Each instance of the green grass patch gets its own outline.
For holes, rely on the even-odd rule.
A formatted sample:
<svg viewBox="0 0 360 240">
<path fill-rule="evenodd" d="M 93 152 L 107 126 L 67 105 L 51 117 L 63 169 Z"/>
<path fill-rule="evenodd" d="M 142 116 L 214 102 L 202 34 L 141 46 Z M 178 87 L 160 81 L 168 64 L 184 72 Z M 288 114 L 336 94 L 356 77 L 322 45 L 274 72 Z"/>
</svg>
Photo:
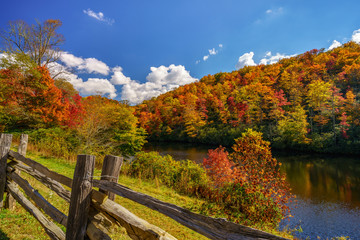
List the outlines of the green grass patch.
<svg viewBox="0 0 360 240">
<path fill-rule="evenodd" d="M 17 203 L 14 211 L 10 211 L 5 209 L 0 211 L 0 240 L 11 239 L 48 239 L 47 235 L 35 218 L 28 213 Z M 170 218 L 130 200 L 116 196 L 115 201 L 123 206 L 136 215 L 152 224 L 157 226 L 163 229 L 179 239 L 207 239 L 207 238 L 183 226 Z M 185 208 L 192 209 L 201 202 L 198 199 L 180 195 L 173 190 L 160 184 L 153 182 L 141 180 L 127 176 L 121 175 L 118 182 L 132 189 L 149 195 L 157 198 L 161 200 L 175 204 Z M 65 160 L 42 156 L 34 153 L 28 153 L 27 156 L 45 166 L 51 170 L 55 171 L 69 177 L 73 178 L 75 163 Z M 48 201 L 65 214 L 68 215 L 68 210 L 69 204 L 52 191 L 33 178 L 23 172 L 21 176 L 28 180 L 30 184 L 42 194 Z M 126 234 L 125 229 L 115 226 L 110 235 L 113 239 L 130 239 Z M 95 169 L 94 176 L 100 176 L 102 169 Z M 61 226 L 64 231 L 66 229 Z"/>
</svg>

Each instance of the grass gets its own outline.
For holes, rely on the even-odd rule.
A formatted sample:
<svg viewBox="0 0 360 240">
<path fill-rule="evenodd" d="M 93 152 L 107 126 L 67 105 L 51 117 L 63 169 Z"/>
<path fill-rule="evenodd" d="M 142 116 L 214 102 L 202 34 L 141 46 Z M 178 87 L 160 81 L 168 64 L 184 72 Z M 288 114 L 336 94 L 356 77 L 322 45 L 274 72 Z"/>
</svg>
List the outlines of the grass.
<svg viewBox="0 0 360 240">
<path fill-rule="evenodd" d="M 14 211 L 4 209 L 0 210 L 0 240 L 13 239 L 49 239 L 42 227 L 33 216 L 28 213 L 17 203 Z M 116 196 L 115 201 L 123 206 L 139 217 L 144 219 L 150 223 L 163 229 L 178 239 L 207 239 L 207 238 L 185 227 L 173 220 L 159 213 L 127 199 Z M 176 204 L 185 208 L 192 209 L 201 203 L 199 199 L 179 195 L 173 190 L 164 186 L 154 183 L 121 175 L 118 182 L 132 189 L 152 196 L 164 201 Z M 52 170 L 72 178 L 75 167 L 75 163 L 55 158 L 47 157 L 32 153 L 28 153 L 27 156 Z M 54 192 L 44 186 L 38 181 L 24 173 L 21 176 L 28 180 L 30 184 L 52 204 L 68 216 L 68 204 Z M 113 239 L 130 239 L 126 234 L 125 229 L 115 226 L 110 235 Z M 101 169 L 95 169 L 94 176 L 100 176 Z M 66 229 L 61 226 L 64 231 Z"/>
<path fill-rule="evenodd" d="M 49 239 L 47 235 L 39 223 L 17 203 L 14 212 L 4 209 L 0 211 L 0 240 L 15 239 Z M 149 195 L 166 202 L 172 203 L 195 212 L 200 212 L 202 207 L 206 202 L 198 198 L 181 195 L 172 189 L 161 184 L 155 178 L 155 181 L 149 181 L 139 178 L 134 178 L 126 175 L 126 170 L 125 174 L 121 174 L 119 178 L 119 183 L 136 191 Z M 178 239 L 207 239 L 207 238 L 185 227 L 174 220 L 164 215 L 134 202 L 128 199 L 117 196 L 115 201 L 120 204 L 139 217 L 142 218 L 150 223 L 163 229 Z M 46 156 L 33 152 L 28 152 L 27 156 L 54 171 L 69 177 L 72 179 L 75 167 L 75 162 Z M 52 191 L 33 178 L 22 172 L 22 177 L 28 180 L 31 185 L 52 204 L 66 215 L 68 215 L 68 210 L 69 204 Z M 113 230 L 110 235 L 113 239 L 126 240 L 130 239 L 123 228 L 114 226 Z M 293 238 L 288 232 L 279 232 L 274 229 L 261 229 L 284 237 Z M 101 167 L 96 167 L 94 173 L 95 178 L 101 174 Z M 65 231 L 65 227 L 59 226 Z"/>
</svg>

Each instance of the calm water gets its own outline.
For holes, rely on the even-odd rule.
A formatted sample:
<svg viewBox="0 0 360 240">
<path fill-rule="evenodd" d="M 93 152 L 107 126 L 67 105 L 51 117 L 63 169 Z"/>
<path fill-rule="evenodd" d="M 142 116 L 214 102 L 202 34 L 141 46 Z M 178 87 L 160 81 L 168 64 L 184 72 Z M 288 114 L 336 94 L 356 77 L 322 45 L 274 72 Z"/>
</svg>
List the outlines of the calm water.
<svg viewBox="0 0 360 240">
<path fill-rule="evenodd" d="M 325 239 L 340 236 L 349 236 L 352 240 L 360 239 L 360 158 L 348 157 L 335 157 L 324 155 L 292 155 L 288 153 L 275 153 L 273 154 L 282 164 L 282 170 L 286 173 L 288 182 L 290 183 L 293 192 L 297 197 L 297 201 L 296 206 L 291 204 L 293 219 L 283 221 L 280 226 L 282 228 L 286 227 L 290 229 L 301 229 L 293 234 L 301 239 Z M 176 144 L 152 143 L 145 146 L 145 150 L 150 151 L 157 151 L 164 155 L 168 154 L 173 156 L 176 160 L 188 159 L 199 162 L 205 157 L 209 148 L 215 148 L 210 146 L 191 144 Z"/>
</svg>

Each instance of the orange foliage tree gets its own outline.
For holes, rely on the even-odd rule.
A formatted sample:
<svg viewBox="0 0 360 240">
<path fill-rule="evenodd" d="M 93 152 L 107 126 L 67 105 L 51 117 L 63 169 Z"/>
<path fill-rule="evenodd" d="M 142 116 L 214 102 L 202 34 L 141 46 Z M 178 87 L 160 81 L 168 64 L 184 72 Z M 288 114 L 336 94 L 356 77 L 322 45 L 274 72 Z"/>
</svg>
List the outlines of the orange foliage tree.
<svg viewBox="0 0 360 240">
<path fill-rule="evenodd" d="M 203 163 L 208 174 L 216 188 L 213 198 L 222 203 L 230 208 L 237 206 L 246 216 L 248 220 L 256 222 L 268 222 L 278 224 L 282 218 L 291 216 L 287 204 L 289 200 L 294 197 L 291 193 L 290 189 L 285 177 L 280 171 L 281 164 L 272 156 L 269 145 L 270 143 L 262 139 L 262 134 L 258 132 L 249 129 L 244 132 L 240 138 L 236 139 L 233 147 L 233 152 L 229 154 L 222 146 L 214 150 L 209 150 L 208 157 L 204 159 Z M 246 199 L 250 200 L 247 203 Z"/>
<path fill-rule="evenodd" d="M 7 116 L 7 124 L 25 128 L 30 127 L 47 127 L 57 125 L 64 125 L 69 115 L 69 102 L 64 99 L 62 92 L 54 85 L 54 81 L 50 76 L 48 69 L 45 67 L 36 66 L 24 56 L 18 55 L 17 58 L 26 58 L 22 60 L 26 65 L 20 65 L 17 63 L 12 63 L 5 68 L 0 70 L 0 80 L 2 87 L 1 94 L 2 96 L 0 104 L 3 108 L 2 110 Z"/>
</svg>

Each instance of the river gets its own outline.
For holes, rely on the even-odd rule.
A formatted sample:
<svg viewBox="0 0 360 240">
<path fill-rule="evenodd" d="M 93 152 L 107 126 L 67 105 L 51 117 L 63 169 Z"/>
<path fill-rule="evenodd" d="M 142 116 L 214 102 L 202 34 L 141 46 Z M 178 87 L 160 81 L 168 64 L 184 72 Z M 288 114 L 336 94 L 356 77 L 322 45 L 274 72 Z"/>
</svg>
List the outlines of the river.
<svg viewBox="0 0 360 240">
<path fill-rule="evenodd" d="M 273 156 L 279 160 L 282 164 L 282 170 L 286 175 L 293 193 L 297 196 L 296 203 L 291 204 L 293 219 L 281 221 L 280 228 L 297 229 L 293 234 L 300 239 L 330 239 L 334 237 L 347 236 L 352 240 L 360 239 L 360 158 L 314 154 L 298 154 L 279 152 L 273 152 Z M 170 154 L 175 160 L 189 159 L 199 163 L 206 157 L 208 149 L 216 147 L 204 145 L 176 143 L 149 143 L 144 148 L 145 151 L 157 151 L 163 155 Z"/>
</svg>

